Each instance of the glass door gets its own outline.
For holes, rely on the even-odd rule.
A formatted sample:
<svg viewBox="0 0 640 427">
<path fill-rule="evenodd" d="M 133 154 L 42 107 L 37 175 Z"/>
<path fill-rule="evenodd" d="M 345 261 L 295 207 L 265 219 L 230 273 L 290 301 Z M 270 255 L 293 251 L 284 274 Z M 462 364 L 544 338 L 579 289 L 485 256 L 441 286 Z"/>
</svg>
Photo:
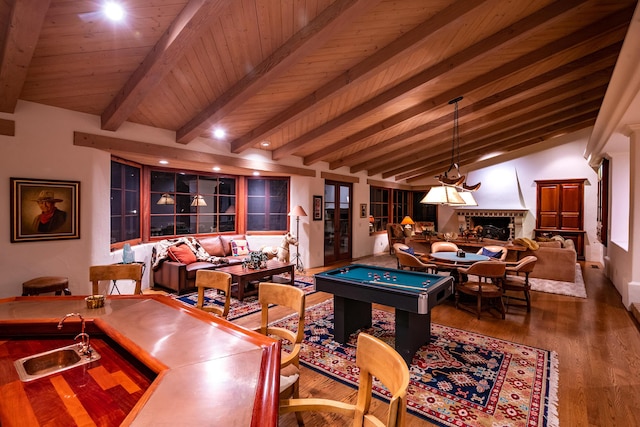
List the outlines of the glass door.
<svg viewBox="0 0 640 427">
<path fill-rule="evenodd" d="M 351 202 L 352 184 L 330 181 L 326 181 L 324 195 L 324 261 L 325 265 L 341 260 L 346 260 L 351 259 L 352 244 L 351 237 L 352 237 Z"/>
</svg>

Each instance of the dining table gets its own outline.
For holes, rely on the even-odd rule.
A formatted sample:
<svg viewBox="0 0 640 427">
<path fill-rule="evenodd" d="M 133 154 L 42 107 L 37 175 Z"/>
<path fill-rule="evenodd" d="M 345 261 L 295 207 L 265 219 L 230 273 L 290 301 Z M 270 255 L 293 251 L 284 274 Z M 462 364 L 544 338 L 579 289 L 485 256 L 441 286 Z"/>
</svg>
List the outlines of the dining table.
<svg viewBox="0 0 640 427">
<path fill-rule="evenodd" d="M 458 276 L 458 267 L 466 267 L 476 262 L 489 260 L 492 258 L 481 254 L 458 251 L 459 252 L 436 252 L 425 255 L 421 258 L 426 262 L 435 264 L 437 272 L 448 272 L 453 278 L 455 284 L 460 279 Z"/>
</svg>

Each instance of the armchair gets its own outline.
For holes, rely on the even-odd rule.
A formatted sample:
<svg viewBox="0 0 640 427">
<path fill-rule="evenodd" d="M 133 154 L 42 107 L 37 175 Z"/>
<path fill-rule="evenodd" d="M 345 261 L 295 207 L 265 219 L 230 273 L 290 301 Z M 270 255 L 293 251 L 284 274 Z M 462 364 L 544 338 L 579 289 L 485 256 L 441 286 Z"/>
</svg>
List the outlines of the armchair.
<svg viewBox="0 0 640 427">
<path fill-rule="evenodd" d="M 456 308 L 462 308 L 467 310 L 473 312 L 470 308 L 459 304 L 460 294 L 465 294 L 476 298 L 475 312 L 479 320 L 482 308 L 482 300 L 487 299 L 490 303 L 497 300 L 497 308 L 500 312 L 503 320 L 505 317 L 505 308 L 502 300 L 503 290 L 500 283 L 505 275 L 506 269 L 506 263 L 493 261 L 479 261 L 466 268 L 459 267 L 458 271 L 460 278 L 456 284 L 455 303 Z"/>
</svg>

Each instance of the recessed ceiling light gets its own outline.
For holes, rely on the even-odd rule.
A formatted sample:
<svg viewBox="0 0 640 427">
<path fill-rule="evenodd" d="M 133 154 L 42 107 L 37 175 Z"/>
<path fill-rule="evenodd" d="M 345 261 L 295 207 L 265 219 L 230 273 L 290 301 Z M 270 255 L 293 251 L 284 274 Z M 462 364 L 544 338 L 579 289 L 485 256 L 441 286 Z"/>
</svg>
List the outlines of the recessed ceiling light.
<svg viewBox="0 0 640 427">
<path fill-rule="evenodd" d="M 260 172 L 256 171 L 254 171 L 253 174 L 255 176 L 259 176 L 260 174 Z"/>
<path fill-rule="evenodd" d="M 213 136 L 217 139 L 222 139 L 225 137 L 226 133 L 223 129 L 219 128 L 215 128 L 213 132 Z"/>
<path fill-rule="evenodd" d="M 169 164 L 170 163 L 166 160 L 160 160 L 159 163 L 165 165 Z"/>
<path fill-rule="evenodd" d="M 221 169 L 220 167 L 216 166 L 212 168 L 214 171 L 220 171 Z"/>
<path fill-rule="evenodd" d="M 263 141 L 259 144 L 263 147 L 268 147 L 270 146 L 270 142 L 268 141 Z"/>
<path fill-rule="evenodd" d="M 103 9 L 104 14 L 112 21 L 119 21 L 123 19 L 125 15 L 124 10 L 120 4 L 110 1 L 109 1 L 104 4 Z"/>
</svg>

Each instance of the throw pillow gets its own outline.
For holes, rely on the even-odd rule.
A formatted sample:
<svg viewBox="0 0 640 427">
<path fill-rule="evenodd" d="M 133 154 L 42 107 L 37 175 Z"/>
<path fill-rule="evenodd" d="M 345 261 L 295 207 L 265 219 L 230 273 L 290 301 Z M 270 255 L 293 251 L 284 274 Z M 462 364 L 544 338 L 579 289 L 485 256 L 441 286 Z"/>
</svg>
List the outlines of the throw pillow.
<svg viewBox="0 0 640 427">
<path fill-rule="evenodd" d="M 498 259 L 502 256 L 503 252 L 502 250 L 495 252 L 489 250 L 485 248 L 482 248 L 482 255 L 487 256 L 492 258 L 496 258 Z"/>
<path fill-rule="evenodd" d="M 168 249 L 168 254 L 170 259 L 174 261 L 182 263 L 187 265 L 197 261 L 196 256 L 193 252 L 187 245 L 181 244 L 182 245 L 172 246 Z"/>
<path fill-rule="evenodd" d="M 415 253 L 414 248 L 410 247 L 406 248 L 400 248 L 400 250 L 409 254 L 414 255 L 415 255 Z"/>
<path fill-rule="evenodd" d="M 244 240 L 239 240 L 233 239 L 235 240 L 231 240 L 232 255 L 235 256 L 240 256 L 249 254 L 250 251 L 248 241 Z"/>
</svg>

